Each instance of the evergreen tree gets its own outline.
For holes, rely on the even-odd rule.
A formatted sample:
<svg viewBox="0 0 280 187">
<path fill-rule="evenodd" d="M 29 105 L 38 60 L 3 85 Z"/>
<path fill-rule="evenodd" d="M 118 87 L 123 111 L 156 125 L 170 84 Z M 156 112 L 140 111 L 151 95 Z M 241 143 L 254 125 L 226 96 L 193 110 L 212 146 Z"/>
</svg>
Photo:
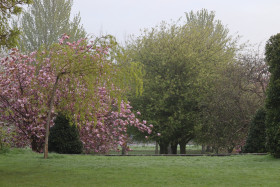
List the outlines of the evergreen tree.
<svg viewBox="0 0 280 187">
<path fill-rule="evenodd" d="M 43 45 L 48 49 L 52 43 L 57 43 L 59 38 L 65 33 L 70 36 L 70 42 L 75 41 L 86 36 L 86 33 L 83 27 L 80 23 L 81 19 L 79 14 L 75 15 L 72 20 L 70 20 L 71 8 L 73 4 L 73 0 L 43 0 L 45 1 L 38 0 L 34 0 L 33 4 L 23 15 L 19 22 L 19 26 L 21 27 L 22 33 L 20 37 L 19 46 L 21 50 L 29 52 L 36 50 Z"/>
<path fill-rule="evenodd" d="M 266 60 L 269 66 L 269 71 L 271 74 L 271 76 L 267 92 L 266 108 L 267 112 L 266 127 L 267 125 L 267 147 L 269 152 L 276 157 L 280 157 L 280 33 L 273 36 L 268 40 L 265 50 Z"/>
<path fill-rule="evenodd" d="M 49 142 L 49 151 L 51 152 L 55 152 L 65 154 L 80 154 L 82 151 L 82 143 L 79 138 L 79 133 L 77 128 L 74 124 L 72 125 L 69 124 L 69 120 L 62 114 L 60 114 L 56 117 L 55 121 L 55 125 L 50 129 Z"/>
<path fill-rule="evenodd" d="M 266 136 L 265 118 L 266 116 L 265 110 L 262 108 L 256 112 L 256 113 L 251 123 L 251 124 L 248 137 L 247 138 L 246 144 L 244 148 L 244 152 L 249 153 L 261 153 L 266 152 L 265 144 Z"/>
</svg>

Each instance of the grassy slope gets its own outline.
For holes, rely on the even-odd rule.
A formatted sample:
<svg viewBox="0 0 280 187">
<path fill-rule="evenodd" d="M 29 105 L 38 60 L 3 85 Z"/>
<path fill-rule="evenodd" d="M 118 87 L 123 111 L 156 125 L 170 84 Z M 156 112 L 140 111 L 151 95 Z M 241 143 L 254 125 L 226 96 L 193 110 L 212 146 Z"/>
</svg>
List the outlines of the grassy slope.
<svg viewBox="0 0 280 187">
<path fill-rule="evenodd" d="M 37 154 L 29 151 L 15 150 L 11 153 L 5 154 L 0 154 L 0 186 L 92 186 L 278 186 L 280 183 L 280 160 L 276 160 L 269 156 L 250 156 L 210 157 L 154 157 L 150 156 L 144 157 L 111 157 L 83 155 L 66 155 L 50 154 L 50 159 L 44 160 L 42 154 Z"/>
</svg>

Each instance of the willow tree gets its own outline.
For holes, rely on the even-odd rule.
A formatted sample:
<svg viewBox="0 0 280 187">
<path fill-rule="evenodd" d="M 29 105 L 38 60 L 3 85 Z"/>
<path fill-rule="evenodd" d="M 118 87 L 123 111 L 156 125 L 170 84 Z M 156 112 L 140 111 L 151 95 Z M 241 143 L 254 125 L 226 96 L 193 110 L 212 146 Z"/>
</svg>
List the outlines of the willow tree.
<svg viewBox="0 0 280 187">
<path fill-rule="evenodd" d="M 143 34 L 129 43 L 127 48 L 132 58 L 136 61 L 142 62 L 145 70 L 143 96 L 133 98 L 132 103 L 134 107 L 142 111 L 144 118 L 149 120 L 155 126 L 155 132 L 161 133 L 161 136 L 155 136 L 155 140 L 159 142 L 161 153 L 167 153 L 167 147 L 170 143 L 175 154 L 179 143 L 181 148 L 181 153 L 185 153 L 185 147 L 189 140 L 195 138 L 194 128 L 197 123 L 197 118 L 203 99 L 218 75 L 217 72 L 229 63 L 232 63 L 234 57 L 237 49 L 236 44 L 236 39 L 231 37 L 228 30 L 220 21 L 215 19 L 215 14 L 206 10 L 200 10 L 202 11 L 186 13 L 186 19 L 170 23 L 163 23 L 149 30 L 145 30 Z"/>
<path fill-rule="evenodd" d="M 31 52 L 39 49 L 39 47 L 43 46 L 48 49 L 52 44 L 57 42 L 60 37 L 65 33 L 70 36 L 70 42 L 75 41 L 86 36 L 86 32 L 81 24 L 81 19 L 79 14 L 75 15 L 71 21 L 71 9 L 73 4 L 73 0 L 43 0 L 45 1 L 37 0 L 33 0 L 33 3 L 31 7 L 27 9 L 19 19 L 17 25 L 21 28 L 21 32 L 19 44 L 20 49 L 23 51 Z"/>
</svg>

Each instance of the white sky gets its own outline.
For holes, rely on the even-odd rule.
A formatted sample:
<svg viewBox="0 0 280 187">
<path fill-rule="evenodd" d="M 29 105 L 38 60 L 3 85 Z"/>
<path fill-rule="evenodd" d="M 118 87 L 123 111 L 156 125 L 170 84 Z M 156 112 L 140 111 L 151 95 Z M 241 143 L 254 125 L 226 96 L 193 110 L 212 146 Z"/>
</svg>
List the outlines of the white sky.
<svg viewBox="0 0 280 187">
<path fill-rule="evenodd" d="M 121 43 L 129 34 L 139 35 L 141 29 L 154 27 L 162 21 L 176 20 L 185 15 L 184 13 L 192 10 L 196 11 L 204 8 L 210 11 L 215 11 L 217 19 L 221 20 L 223 24 L 227 26 L 232 34 L 237 34 L 242 36 L 242 42 L 249 40 L 253 44 L 265 43 L 271 35 L 274 35 L 280 32 L 280 0 L 74 0 L 72 12 L 76 14 L 80 11 L 82 22 L 88 34 L 99 36 L 101 32 L 104 34 L 113 34 Z"/>
</svg>

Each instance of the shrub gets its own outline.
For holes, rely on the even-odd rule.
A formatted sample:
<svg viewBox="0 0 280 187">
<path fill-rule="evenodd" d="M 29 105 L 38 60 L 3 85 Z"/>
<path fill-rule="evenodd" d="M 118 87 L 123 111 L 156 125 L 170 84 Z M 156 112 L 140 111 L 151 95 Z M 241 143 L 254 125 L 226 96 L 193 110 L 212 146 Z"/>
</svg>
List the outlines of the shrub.
<svg viewBox="0 0 280 187">
<path fill-rule="evenodd" d="M 50 129 L 49 142 L 49 151 L 51 152 L 55 152 L 65 154 L 80 154 L 82 151 L 82 147 L 83 149 L 82 143 L 79 138 L 79 133 L 77 128 L 76 125 L 70 125 L 69 120 L 62 114 L 58 114 L 58 115 L 55 120 L 55 125 Z"/>
<path fill-rule="evenodd" d="M 244 152 L 247 153 L 261 153 L 266 152 L 265 144 L 266 142 L 266 128 L 265 123 L 266 113 L 264 109 L 262 108 L 256 112 L 256 113 L 250 124 L 249 134 L 247 138 L 245 147 L 244 148 Z"/>
</svg>

